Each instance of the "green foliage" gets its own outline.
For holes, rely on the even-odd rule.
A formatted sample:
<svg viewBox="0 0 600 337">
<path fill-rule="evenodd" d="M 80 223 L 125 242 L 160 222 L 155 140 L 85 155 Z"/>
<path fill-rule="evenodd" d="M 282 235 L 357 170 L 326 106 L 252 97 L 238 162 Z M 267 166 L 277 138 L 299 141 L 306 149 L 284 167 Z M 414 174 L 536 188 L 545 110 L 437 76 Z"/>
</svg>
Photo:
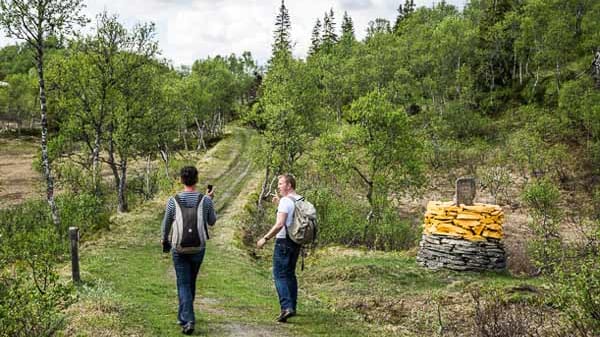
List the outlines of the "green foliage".
<svg viewBox="0 0 600 337">
<path fill-rule="evenodd" d="M 0 336 L 54 336 L 64 323 L 64 309 L 73 302 L 72 287 L 64 284 L 60 281 L 57 272 L 58 263 L 62 263 L 68 248 L 67 242 L 53 224 L 47 203 L 40 201 L 29 201 L 17 206 L 0 211 L 0 322 L 2 329 Z M 91 218 L 96 217 L 95 213 L 86 215 Z"/>
<path fill-rule="evenodd" d="M 31 121 L 37 112 L 36 109 L 39 108 L 36 101 L 37 97 L 36 79 L 27 74 L 11 74 L 5 77 L 3 81 L 7 82 L 8 86 L 0 88 L 0 119 L 15 122 L 19 129 L 25 121 Z"/>
<path fill-rule="evenodd" d="M 348 245 L 359 245 L 363 243 L 360 235 L 363 229 L 366 212 L 361 206 L 361 201 L 356 196 L 348 195 L 340 196 L 325 188 L 320 189 L 306 193 L 305 197 L 313 202 L 317 209 L 318 221 L 319 227 L 318 240 L 320 244 L 327 244 L 336 243 Z"/>
<path fill-rule="evenodd" d="M 559 144 L 551 145 L 547 142 L 543 140 L 541 135 L 534 130 L 522 129 L 512 134 L 508 142 L 508 146 L 510 150 L 510 155 L 517 167 L 521 171 L 521 175 L 526 178 L 533 177 L 545 177 L 557 180 L 564 181 L 571 176 L 573 163 L 572 154 L 568 150 L 567 146 L 563 144 Z"/>
<path fill-rule="evenodd" d="M 60 195 L 57 199 L 57 204 L 61 210 L 61 214 L 64 214 L 62 224 L 63 228 L 75 227 L 79 227 L 83 235 L 90 234 L 102 229 L 108 229 L 110 224 L 110 217 L 111 211 L 108 204 L 105 199 L 89 192 L 81 192 L 77 193 L 65 193 Z"/>
<path fill-rule="evenodd" d="M 503 197 L 505 197 L 508 189 L 512 181 L 510 175 L 510 169 L 506 166 L 499 165 L 495 166 L 479 167 L 477 170 L 477 177 L 479 182 L 483 188 L 489 191 L 494 198 L 494 203 L 499 205 L 499 200 Z"/>
<path fill-rule="evenodd" d="M 578 258 L 576 263 L 565 263 L 555 272 L 554 277 L 555 282 L 551 297 L 567 315 L 571 326 L 571 330 L 574 336 L 585 337 L 598 335 L 600 331 L 600 270 L 598 254 L 586 256 L 584 259 Z"/>
<path fill-rule="evenodd" d="M 280 54 L 283 57 L 288 57 L 291 53 L 292 44 L 291 43 L 291 26 L 290 17 L 287 9 L 285 5 L 284 0 L 282 0 L 278 15 L 277 15 L 275 24 L 276 28 L 274 32 L 274 42 L 272 46 L 273 52 L 273 56 L 277 58 Z"/>
<path fill-rule="evenodd" d="M 560 195 L 558 188 L 549 179 L 542 179 L 531 182 L 524 190 L 522 196 L 523 201 L 528 209 L 532 219 L 529 224 L 533 237 L 530 243 L 530 247 L 533 259 L 541 271 L 552 271 L 562 254 L 562 242 L 559 229 L 561 219 L 563 214 L 558 206 Z"/>
<path fill-rule="evenodd" d="M 34 65 L 31 58 L 29 48 L 24 44 L 17 44 L 6 46 L 0 49 L 0 80 L 5 81 L 6 76 L 10 74 L 27 74 Z"/>
<path fill-rule="evenodd" d="M 25 268 L 18 267 L 14 276 L 4 272 L 0 275 L 0 324 L 2 328 L 0 336 L 5 337 L 54 336 L 63 328 L 65 321 L 65 315 L 63 310 L 75 301 L 72 287 L 59 283 L 57 273 L 52 271 L 50 275 L 45 275 L 45 286 L 43 291 L 34 286 L 35 282 L 30 276 L 23 276 L 29 271 Z"/>
</svg>

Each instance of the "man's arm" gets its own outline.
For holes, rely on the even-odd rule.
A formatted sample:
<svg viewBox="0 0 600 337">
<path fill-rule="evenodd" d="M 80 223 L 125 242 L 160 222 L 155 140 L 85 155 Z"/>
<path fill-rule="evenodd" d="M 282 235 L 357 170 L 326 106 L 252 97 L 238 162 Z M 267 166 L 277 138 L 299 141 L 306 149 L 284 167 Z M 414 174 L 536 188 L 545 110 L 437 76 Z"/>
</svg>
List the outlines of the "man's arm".
<svg viewBox="0 0 600 337">
<path fill-rule="evenodd" d="M 257 242 L 257 248 L 259 249 L 263 247 L 267 241 L 278 233 L 284 225 L 287 217 L 287 213 L 282 213 L 278 212 L 275 225 L 271 228 L 267 234 Z"/>
<path fill-rule="evenodd" d="M 175 212 L 175 208 L 174 199 L 170 198 L 167 203 L 164 217 L 161 226 L 161 242 L 167 242 L 171 240 L 168 238 L 169 232 L 170 234 L 172 224 L 174 220 Z"/>
<path fill-rule="evenodd" d="M 212 200 L 208 195 L 203 204 L 204 209 L 204 213 L 206 217 L 206 222 L 209 226 L 213 226 L 216 223 L 217 217 Z"/>
</svg>

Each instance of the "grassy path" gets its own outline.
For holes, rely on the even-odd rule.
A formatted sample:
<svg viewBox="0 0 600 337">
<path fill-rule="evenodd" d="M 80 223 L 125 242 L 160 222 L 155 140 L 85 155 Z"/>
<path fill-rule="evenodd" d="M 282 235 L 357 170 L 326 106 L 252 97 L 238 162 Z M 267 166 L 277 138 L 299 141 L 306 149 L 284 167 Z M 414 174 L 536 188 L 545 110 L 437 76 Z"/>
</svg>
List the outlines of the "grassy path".
<svg viewBox="0 0 600 337">
<path fill-rule="evenodd" d="M 273 321 L 279 309 L 268 263 L 258 264 L 235 245 L 235 233 L 239 223 L 238 216 L 250 193 L 256 190 L 261 174 L 254 170 L 248 157 L 248 147 L 252 134 L 245 129 L 235 128 L 230 135 L 209 151 L 199 163 L 201 186 L 208 182 L 216 186 L 215 202 L 220 217 L 212 235 L 198 281 L 198 295 L 196 301 L 196 335 L 225 336 L 360 336 L 370 335 L 340 314 L 331 312 L 315 301 L 306 300 L 302 293 L 299 305 L 300 314 L 288 324 L 278 324 Z M 176 321 L 177 299 L 174 272 L 170 255 L 161 253 L 159 242 L 160 223 L 164 210 L 166 195 L 148 203 L 128 214 L 117 216 L 113 230 L 82 248 L 82 277 L 86 283 L 80 287 L 80 301 L 70 309 L 70 322 L 64 334 L 78 336 L 181 336 Z"/>
</svg>

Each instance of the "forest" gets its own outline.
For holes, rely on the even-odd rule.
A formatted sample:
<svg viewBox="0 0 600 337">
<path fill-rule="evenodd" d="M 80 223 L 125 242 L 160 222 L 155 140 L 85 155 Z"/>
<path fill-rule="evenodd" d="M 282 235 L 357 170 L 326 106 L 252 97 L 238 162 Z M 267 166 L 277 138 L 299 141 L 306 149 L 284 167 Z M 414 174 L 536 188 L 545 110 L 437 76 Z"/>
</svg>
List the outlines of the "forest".
<svg viewBox="0 0 600 337">
<path fill-rule="evenodd" d="M 0 0 L 0 29 L 20 42 L 0 48 L 0 151 L 23 141 L 36 143 L 32 168 L 39 176 L 37 197 L 0 205 L 0 336 L 51 336 L 64 334 L 65 310 L 77 303 L 80 290 L 64 280 L 60 270 L 68 260 L 67 228 L 83 224 L 84 240 L 92 241 L 114 230 L 114 218 L 177 190 L 177 171 L 184 163 L 194 163 L 218 143 L 232 139 L 229 129 L 251 131 L 247 154 L 258 182 L 243 208 L 237 229 L 238 247 L 259 260 L 267 258 L 255 252 L 252 245 L 273 225 L 275 208 L 269 201 L 281 173 L 295 174 L 300 192 L 318 208 L 319 243 L 308 252 L 307 262 L 314 271 L 305 277 L 306 283 L 327 282 L 334 278 L 370 282 L 363 269 L 345 274 L 319 275 L 320 261 L 332 247 L 383 254 L 404 254 L 413 262 L 423 231 L 423 216 L 428 200 L 452 201 L 457 177 L 476 177 L 479 201 L 501 206 L 507 217 L 504 242 L 508 260 L 507 270 L 489 278 L 491 286 L 467 290 L 469 311 L 478 322 L 459 328 L 442 299 L 437 301 L 432 325 L 399 335 L 395 327 L 376 335 L 497 336 L 599 336 L 600 330 L 600 2 L 593 0 L 471 0 L 461 9 L 442 1 L 430 7 L 417 7 L 412 0 L 399 3 L 395 21 L 375 17 L 366 27 L 356 27 L 349 13 L 316 13 L 307 56 L 294 57 L 290 13 L 282 0 L 274 24 L 270 60 L 261 66 L 249 52 L 199 59 L 190 66 L 175 67 L 161 55 L 153 22 L 126 27 L 115 13 L 104 12 L 91 19 L 81 14 L 83 0 Z M 363 324 L 402 326 L 414 322 L 395 311 L 398 301 L 386 302 L 340 303 L 341 309 L 360 314 Z M 0 174 L 0 192 L 12 184 Z M 502 288 L 496 279 L 507 280 L 514 288 Z M 92 26 L 90 35 L 78 34 L 83 26 Z M 365 39 L 357 39 L 356 30 L 367 30 Z M 336 310 L 339 302 L 328 302 Z"/>
</svg>

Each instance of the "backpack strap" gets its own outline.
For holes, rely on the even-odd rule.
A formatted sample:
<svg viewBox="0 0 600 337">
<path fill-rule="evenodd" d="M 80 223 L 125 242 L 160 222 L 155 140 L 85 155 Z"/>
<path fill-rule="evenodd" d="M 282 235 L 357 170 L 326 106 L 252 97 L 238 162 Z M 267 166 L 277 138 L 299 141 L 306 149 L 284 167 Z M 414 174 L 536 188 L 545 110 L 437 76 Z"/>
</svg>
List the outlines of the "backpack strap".
<svg viewBox="0 0 600 337">
<path fill-rule="evenodd" d="M 179 206 L 180 208 L 182 207 L 181 202 L 181 201 L 178 194 L 177 194 L 173 197 L 175 201 Z"/>
<path fill-rule="evenodd" d="M 293 197 L 287 197 L 293 201 L 295 207 L 296 202 L 304 200 L 304 199 L 303 195 L 301 198 L 297 199 Z M 285 231 L 286 233 L 286 239 L 292 241 L 288 234 L 287 224 L 285 222 L 284 224 Z M 286 217 L 286 221 L 287 223 L 287 219 Z M 295 213 L 295 210 L 294 211 Z M 293 219 L 292 220 L 293 222 Z"/>
<path fill-rule="evenodd" d="M 181 228 L 180 230 L 177 220 L 173 224 L 171 241 L 173 246 L 177 246 L 179 244 L 179 240 L 181 240 L 182 235 Z M 177 214 L 177 210 L 178 208 L 181 212 L 182 207 L 181 200 L 178 194 L 173 195 L 173 199 L 175 203 L 175 214 Z M 184 220 L 179 219 L 178 221 L 182 221 Z"/>
<path fill-rule="evenodd" d="M 206 234 L 206 238 L 207 240 L 210 239 L 206 220 L 204 212 L 204 200 L 206 197 L 206 196 L 200 193 L 196 207 L 197 211 L 199 207 L 202 207 L 201 211 L 202 213 L 202 217 L 203 227 Z"/>
</svg>

